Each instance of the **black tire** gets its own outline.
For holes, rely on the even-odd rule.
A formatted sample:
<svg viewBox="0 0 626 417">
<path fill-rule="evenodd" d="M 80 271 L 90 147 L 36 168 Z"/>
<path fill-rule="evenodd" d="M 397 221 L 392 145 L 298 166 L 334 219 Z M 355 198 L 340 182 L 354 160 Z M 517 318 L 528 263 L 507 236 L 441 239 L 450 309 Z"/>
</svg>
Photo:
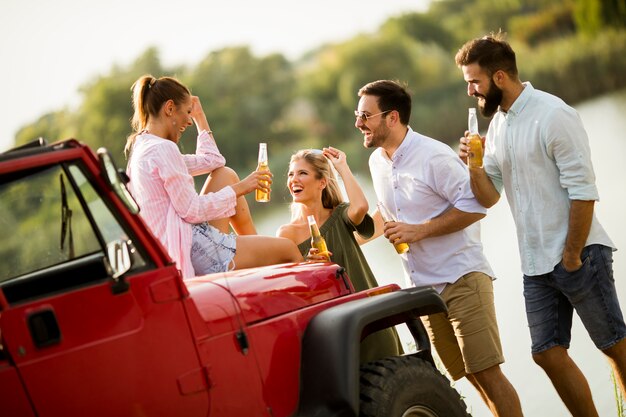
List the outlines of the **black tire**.
<svg viewBox="0 0 626 417">
<path fill-rule="evenodd" d="M 400 356 L 387 358 L 361 365 L 360 388 L 360 417 L 468 417 L 466 406 L 459 394 L 450 384 L 449 380 L 443 375 L 429 362 L 415 356 Z"/>
</svg>

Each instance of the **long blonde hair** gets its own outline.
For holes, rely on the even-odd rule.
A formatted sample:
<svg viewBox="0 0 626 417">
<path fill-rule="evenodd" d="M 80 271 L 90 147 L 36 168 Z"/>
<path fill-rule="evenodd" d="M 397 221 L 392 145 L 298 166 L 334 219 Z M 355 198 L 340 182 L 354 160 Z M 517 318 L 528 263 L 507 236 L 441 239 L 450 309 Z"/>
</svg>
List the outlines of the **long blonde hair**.
<svg viewBox="0 0 626 417">
<path fill-rule="evenodd" d="M 328 208 L 332 209 L 344 201 L 341 191 L 338 184 L 337 178 L 331 165 L 327 158 L 318 150 L 308 149 L 300 150 L 293 154 L 290 160 L 290 165 L 299 160 L 303 160 L 309 164 L 312 168 L 316 179 L 326 179 L 326 186 L 322 191 L 321 199 L 324 208 Z M 297 219 L 301 213 L 301 204 L 292 202 L 291 206 L 292 220 Z"/>
<path fill-rule="evenodd" d="M 187 100 L 191 95 L 190 90 L 176 79 L 172 77 L 162 77 L 157 79 L 151 75 L 143 75 L 131 86 L 132 94 L 132 101 L 134 112 L 131 122 L 134 132 L 127 138 L 127 142 L 124 151 L 127 159 L 131 152 L 136 136 L 145 129 L 151 117 L 156 118 L 164 103 L 172 99 L 175 105 L 179 105 Z"/>
</svg>

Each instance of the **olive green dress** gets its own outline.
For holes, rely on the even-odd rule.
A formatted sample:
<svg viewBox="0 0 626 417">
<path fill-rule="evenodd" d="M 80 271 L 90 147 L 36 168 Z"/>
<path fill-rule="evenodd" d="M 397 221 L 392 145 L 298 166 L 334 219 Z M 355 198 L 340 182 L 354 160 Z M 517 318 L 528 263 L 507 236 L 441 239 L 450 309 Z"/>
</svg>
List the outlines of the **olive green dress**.
<svg viewBox="0 0 626 417">
<path fill-rule="evenodd" d="M 331 215 L 320 228 L 320 232 L 326 241 L 328 249 L 332 254 L 331 261 L 345 268 L 348 276 L 356 292 L 379 286 L 354 236 L 355 231 L 365 238 L 371 237 L 375 231 L 373 219 L 367 214 L 360 225 L 353 225 L 347 214 L 349 203 L 341 203 L 332 211 Z M 397 331 L 393 328 L 382 330 L 365 338 L 361 345 L 361 363 L 367 362 L 389 356 L 400 356 L 403 352 Z M 310 238 L 298 244 L 298 247 L 303 256 L 307 255 L 311 246 Z"/>
</svg>

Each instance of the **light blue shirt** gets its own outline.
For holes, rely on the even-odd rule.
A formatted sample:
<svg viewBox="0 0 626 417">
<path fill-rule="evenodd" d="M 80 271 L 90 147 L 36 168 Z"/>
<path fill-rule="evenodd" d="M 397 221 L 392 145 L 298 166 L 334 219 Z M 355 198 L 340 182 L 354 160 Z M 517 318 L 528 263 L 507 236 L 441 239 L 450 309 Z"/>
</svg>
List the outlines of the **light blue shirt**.
<svg viewBox="0 0 626 417">
<path fill-rule="evenodd" d="M 536 89 L 529 83 L 524 83 L 525 88 L 507 112 L 498 111 L 490 123 L 485 145 L 484 167 L 499 193 L 504 188 L 516 226 L 523 274 L 531 276 L 549 273 L 561 261 L 567 235 L 570 204 L 571 200 L 599 200 L 591 158 L 587 134 L 577 112 L 557 97 Z M 594 215 L 586 245 L 598 243 L 615 248 L 612 242 Z"/>
<path fill-rule="evenodd" d="M 447 145 L 415 132 L 410 128 L 402 143 L 390 159 L 382 148 L 376 149 L 370 156 L 369 163 L 374 188 L 378 199 L 388 208 L 398 221 L 410 224 L 419 224 L 438 216 L 453 207 L 465 212 L 474 213 L 486 213 L 486 209 L 477 202 L 471 190 L 467 169 L 456 153 Z M 476 222 L 463 230 L 442 236 L 428 238 L 411 244 L 409 251 L 401 256 L 405 272 L 416 286 L 433 286 L 440 292 L 447 283 L 453 283 L 469 272 L 482 272 L 493 277 L 493 272 L 483 253 L 483 249 L 480 237 L 480 223 Z"/>
</svg>

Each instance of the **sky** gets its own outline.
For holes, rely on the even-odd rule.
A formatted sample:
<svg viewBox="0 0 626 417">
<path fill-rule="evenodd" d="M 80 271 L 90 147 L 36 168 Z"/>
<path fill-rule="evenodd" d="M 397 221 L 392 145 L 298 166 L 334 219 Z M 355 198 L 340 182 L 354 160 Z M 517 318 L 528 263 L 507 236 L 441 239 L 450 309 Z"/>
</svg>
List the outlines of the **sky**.
<svg viewBox="0 0 626 417">
<path fill-rule="evenodd" d="M 306 52 L 325 43 L 346 41 L 357 34 L 375 32 L 387 18 L 407 12 L 421 12 L 426 10 L 431 0 L 386 0 L 375 2 L 360 0 L 229 0 L 225 1 L 169 0 L 100 0 L 0 0 L 0 75 L 4 82 L 0 104 L 0 152 L 12 146 L 14 137 L 19 128 L 34 122 L 44 114 L 66 108 L 73 109 L 81 102 L 79 87 L 102 75 L 108 75 L 114 65 L 123 67 L 129 65 L 149 47 L 157 46 L 163 66 L 194 65 L 210 52 L 227 46 L 248 45 L 259 57 L 276 51 L 291 59 L 296 59 Z"/>
</svg>

